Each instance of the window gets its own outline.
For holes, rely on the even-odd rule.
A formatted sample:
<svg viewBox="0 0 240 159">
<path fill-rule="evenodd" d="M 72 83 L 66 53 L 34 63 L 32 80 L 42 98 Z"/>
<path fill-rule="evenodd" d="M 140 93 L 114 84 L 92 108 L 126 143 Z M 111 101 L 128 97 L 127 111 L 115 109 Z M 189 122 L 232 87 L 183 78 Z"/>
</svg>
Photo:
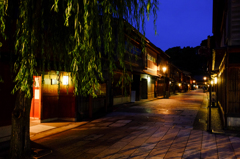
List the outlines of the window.
<svg viewBox="0 0 240 159">
<path fill-rule="evenodd" d="M 133 54 L 136 55 L 140 56 L 141 54 L 141 49 L 140 49 L 132 44 L 126 41 L 125 42 L 125 50 L 128 51 L 128 52 Z"/>
<path fill-rule="evenodd" d="M 58 83 L 57 79 L 51 79 L 51 85 L 57 85 Z"/>
<path fill-rule="evenodd" d="M 63 76 L 63 83 L 62 81 L 63 85 L 68 85 L 68 76 Z"/>
<path fill-rule="evenodd" d="M 156 58 L 152 56 L 149 54 L 147 54 L 147 59 L 155 63 L 156 63 Z"/>
</svg>

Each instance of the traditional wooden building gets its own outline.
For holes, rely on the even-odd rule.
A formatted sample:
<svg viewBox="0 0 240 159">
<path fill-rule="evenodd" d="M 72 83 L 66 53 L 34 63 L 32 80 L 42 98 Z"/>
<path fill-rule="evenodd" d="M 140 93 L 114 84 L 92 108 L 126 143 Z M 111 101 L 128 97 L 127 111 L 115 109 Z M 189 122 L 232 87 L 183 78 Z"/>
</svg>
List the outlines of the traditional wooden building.
<svg viewBox="0 0 240 159">
<path fill-rule="evenodd" d="M 148 99 L 155 98 L 158 96 L 163 96 L 167 94 L 168 94 L 167 96 L 169 96 L 169 88 L 169 71 L 170 73 L 169 64 L 169 56 L 163 52 L 160 48 L 156 47 L 154 44 L 149 41 L 148 42 L 146 46 L 146 54 L 145 52 L 146 60 L 146 64 L 144 70 L 145 74 L 142 74 L 142 80 L 144 80 L 148 82 L 148 91 L 147 89 L 148 94 L 147 97 Z"/>
<path fill-rule="evenodd" d="M 158 48 L 157 65 L 157 74 L 159 78 L 157 80 L 157 96 L 162 96 L 169 97 L 170 95 L 170 87 L 171 81 L 170 74 L 171 70 L 170 61 L 169 63 L 170 56 L 168 55 L 163 51 L 159 48 Z"/>
<path fill-rule="evenodd" d="M 32 118 L 41 120 L 41 122 L 45 122 L 53 120 L 60 119 L 72 121 L 75 121 L 76 115 L 75 102 L 74 89 L 70 74 L 66 72 L 56 71 L 48 71 L 44 76 L 44 80 L 42 83 L 42 76 L 35 76 L 33 77 L 34 81 L 33 86 L 33 97 L 31 106 L 30 117 Z"/>
<path fill-rule="evenodd" d="M 168 85 L 163 83 L 166 78 L 165 82 L 169 81 L 167 77 L 169 76 L 169 72 L 168 63 L 169 56 L 164 53 L 161 49 L 157 47 L 147 39 L 145 39 L 146 44 L 145 47 L 145 52 L 142 52 L 141 41 L 137 38 L 131 38 L 126 35 L 130 39 L 129 42 L 131 46 L 130 49 L 126 48 L 126 54 L 127 58 L 125 59 L 125 63 L 132 67 L 128 69 L 128 71 L 132 78 L 132 82 L 130 88 L 130 90 L 127 86 L 123 86 L 132 93 L 130 93 L 125 96 L 125 99 L 115 103 L 117 97 L 114 98 L 114 104 L 120 104 L 122 103 L 138 101 L 142 99 L 152 99 L 158 96 L 163 95 L 164 90 L 164 86 L 166 87 L 166 91 L 168 91 Z M 120 90 L 120 96 L 123 96 L 123 90 Z M 161 69 L 164 67 L 166 68 L 166 73 Z M 114 87 L 114 91 L 119 89 Z M 123 97 L 119 97 L 119 99 L 123 99 Z M 136 35 L 133 31 L 133 35 L 137 36 Z M 116 81 L 117 78 L 113 80 Z"/>
<path fill-rule="evenodd" d="M 240 11 L 240 0 L 213 0 L 213 35 L 214 33 L 216 47 L 214 49 L 212 53 L 212 79 L 216 79 L 217 84 L 214 91 L 218 92 L 217 93 L 218 100 L 217 102 L 219 106 L 222 113 L 223 120 L 226 127 L 228 126 L 232 127 L 236 126 L 240 126 L 240 59 Z"/>
<path fill-rule="evenodd" d="M 173 94 L 176 94 L 177 92 L 181 92 L 182 84 L 181 78 L 182 72 L 180 69 L 171 63 L 170 66 L 170 76 L 171 82 L 170 89 L 171 87 L 170 91 L 171 90 L 170 92 Z"/>
<path fill-rule="evenodd" d="M 183 87 L 183 91 L 186 92 L 191 89 L 191 73 L 186 71 L 182 71 L 183 73 L 183 85 L 182 83 Z"/>
</svg>

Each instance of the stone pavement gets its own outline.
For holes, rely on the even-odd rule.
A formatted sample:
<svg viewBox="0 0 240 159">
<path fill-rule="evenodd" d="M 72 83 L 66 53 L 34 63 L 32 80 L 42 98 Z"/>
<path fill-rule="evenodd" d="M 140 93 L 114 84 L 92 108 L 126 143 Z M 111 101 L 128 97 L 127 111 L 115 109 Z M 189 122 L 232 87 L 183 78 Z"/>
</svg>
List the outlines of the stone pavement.
<svg viewBox="0 0 240 159">
<path fill-rule="evenodd" d="M 85 124 L 89 122 L 88 121 L 76 122 L 57 121 L 54 121 L 46 123 L 40 123 L 39 120 L 30 119 L 30 136 L 31 140 L 36 140 L 41 138 L 44 137 L 55 134 L 71 129 Z"/>
<path fill-rule="evenodd" d="M 120 107 L 106 116 L 90 122 L 82 123 L 72 123 L 47 131 L 34 134 L 31 138 L 35 147 L 39 149 L 47 149 L 53 152 L 49 154 L 40 156 L 45 159 L 60 158 L 70 158 L 107 159 L 115 159 L 134 158 L 139 159 L 143 158 L 150 159 L 189 158 L 189 159 L 208 158 L 214 159 L 221 158 L 225 159 L 236 158 L 240 158 L 240 138 L 238 137 L 209 133 L 201 129 L 206 127 L 206 119 L 198 119 L 198 117 L 207 117 L 199 114 L 199 109 L 206 110 L 206 94 L 199 90 L 195 90 L 186 93 L 182 93 L 172 96 L 168 99 L 160 99 L 147 102 L 140 102 L 133 104 Z M 55 133 L 54 131 L 62 128 L 63 131 L 59 130 Z M 195 126 L 201 124 L 204 126 Z M 50 131 L 53 133 L 46 134 Z"/>
</svg>

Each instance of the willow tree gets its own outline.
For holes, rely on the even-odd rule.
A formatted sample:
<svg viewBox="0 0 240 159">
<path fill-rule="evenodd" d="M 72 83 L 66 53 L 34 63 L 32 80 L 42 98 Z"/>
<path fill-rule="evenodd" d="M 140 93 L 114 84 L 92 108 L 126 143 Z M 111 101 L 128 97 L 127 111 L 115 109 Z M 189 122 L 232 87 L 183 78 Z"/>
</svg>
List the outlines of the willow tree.
<svg viewBox="0 0 240 159">
<path fill-rule="evenodd" d="M 110 74 L 112 74 L 116 68 L 116 57 L 119 65 L 123 71 L 123 77 L 127 77 L 126 68 L 124 64 L 124 58 L 125 40 L 124 35 L 127 31 L 132 30 L 132 26 L 144 35 L 145 20 L 150 14 L 154 14 L 154 24 L 157 17 L 156 15 L 158 0 L 37 0 L 0 0 L 0 10 L 1 36 L 4 38 L 10 38 L 15 47 L 13 52 L 15 79 L 16 83 L 12 93 L 17 93 L 17 98 L 12 117 L 11 158 L 19 158 L 29 155 L 30 150 L 29 141 L 29 117 L 32 94 L 33 76 L 44 74 L 44 70 L 62 70 L 71 72 L 71 76 L 75 87 L 75 94 L 88 95 L 96 96 L 95 92 L 99 87 L 99 83 L 103 78 L 102 72 L 104 67 L 100 59 L 105 58 L 105 64 Z M 4 32 L 7 27 L 15 28 L 7 33 Z"/>
</svg>

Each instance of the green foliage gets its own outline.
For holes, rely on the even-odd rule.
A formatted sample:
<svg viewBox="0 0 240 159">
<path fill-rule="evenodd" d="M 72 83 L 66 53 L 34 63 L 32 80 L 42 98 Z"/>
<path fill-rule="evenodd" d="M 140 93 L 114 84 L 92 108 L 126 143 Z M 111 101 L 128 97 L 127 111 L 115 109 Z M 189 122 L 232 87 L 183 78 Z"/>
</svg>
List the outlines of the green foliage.
<svg viewBox="0 0 240 159">
<path fill-rule="evenodd" d="M 7 9 L 8 5 L 8 1 L 7 0 L 2 2 L 0 2 L 0 35 L 5 39 L 6 39 L 5 30 L 6 25 L 5 27 L 5 21 L 4 17 L 6 14 L 6 12 L 5 12 Z"/>
<path fill-rule="evenodd" d="M 139 32 L 145 35 L 144 28 L 145 18 L 149 18 L 150 13 L 153 13 L 156 21 L 156 14 L 158 2 L 157 0 L 80 0 L 18 0 L 19 5 L 13 4 L 17 1 L 9 0 L 9 7 L 5 3 L 0 6 L 1 33 L 4 35 L 6 18 L 17 17 L 14 19 L 16 27 L 14 36 L 15 40 L 15 52 L 17 59 L 13 65 L 17 74 L 15 79 L 16 83 L 13 93 L 20 89 L 26 92 L 27 97 L 32 97 L 32 92 L 33 75 L 37 75 L 44 74 L 45 70 L 58 70 L 71 72 L 71 74 L 75 89 L 75 94 L 88 95 L 96 96 L 95 92 L 99 89 L 99 83 L 103 78 L 103 70 L 107 70 L 112 76 L 118 64 L 123 71 L 123 77 L 127 82 L 131 79 L 128 74 L 124 63 L 125 41 L 125 35 L 132 31 L 132 25 L 139 31 L 137 33 L 141 39 L 143 52 L 144 50 L 144 37 Z M 15 14 L 16 9 L 19 13 Z M 7 8 L 15 8 L 10 10 Z"/>
</svg>

